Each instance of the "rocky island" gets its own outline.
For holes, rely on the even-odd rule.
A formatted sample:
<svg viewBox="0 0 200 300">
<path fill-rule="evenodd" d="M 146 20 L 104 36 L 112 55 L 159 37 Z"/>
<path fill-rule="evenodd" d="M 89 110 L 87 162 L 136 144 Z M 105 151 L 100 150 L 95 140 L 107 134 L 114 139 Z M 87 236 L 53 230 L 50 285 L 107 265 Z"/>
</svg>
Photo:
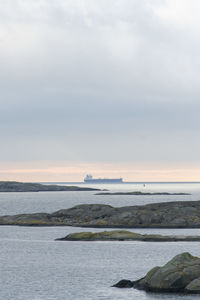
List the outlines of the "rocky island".
<svg viewBox="0 0 200 300">
<path fill-rule="evenodd" d="M 52 191 L 99 191 L 99 189 L 83 187 L 71 186 L 50 185 L 46 185 L 38 183 L 30 183 L 11 181 L 0 181 L 0 192 L 33 192 Z"/>
<path fill-rule="evenodd" d="M 108 192 L 102 192 L 94 194 L 96 195 L 134 195 L 138 196 L 143 195 L 191 195 L 188 193 L 176 193 L 160 192 L 156 192 L 152 193 L 148 192 L 134 191 L 132 192 L 116 192 L 112 193 Z"/>
<path fill-rule="evenodd" d="M 193 256 L 189 253 L 185 252 L 187 253 L 182 253 L 176 256 L 171 260 L 161 267 L 157 266 L 152 269 L 142 278 L 136 281 L 124 280 L 119 281 L 114 287 L 123 288 L 133 288 L 150 292 L 157 292 L 161 293 L 165 292 L 169 293 L 196 293 L 200 294 L 200 258 Z"/>
<path fill-rule="evenodd" d="M 63 241 L 133 241 L 157 242 L 161 242 L 192 241 L 200 241 L 200 236 L 180 236 L 174 235 L 166 236 L 154 234 L 141 234 L 123 230 L 117 230 L 113 231 L 106 231 L 93 233 L 91 232 L 81 232 L 69 234 L 65 237 L 56 239 L 56 240 Z"/>
<path fill-rule="evenodd" d="M 200 228 L 200 201 L 179 201 L 175 202 L 165 202 L 136 206 L 114 207 L 109 205 L 99 204 L 86 204 L 78 205 L 68 209 L 63 209 L 50 214 L 46 213 L 22 214 L 9 216 L 9 215 L 0 217 L 0 225 L 27 225 L 50 226 L 60 226 L 64 225 L 71 226 L 109 228 Z"/>
</svg>

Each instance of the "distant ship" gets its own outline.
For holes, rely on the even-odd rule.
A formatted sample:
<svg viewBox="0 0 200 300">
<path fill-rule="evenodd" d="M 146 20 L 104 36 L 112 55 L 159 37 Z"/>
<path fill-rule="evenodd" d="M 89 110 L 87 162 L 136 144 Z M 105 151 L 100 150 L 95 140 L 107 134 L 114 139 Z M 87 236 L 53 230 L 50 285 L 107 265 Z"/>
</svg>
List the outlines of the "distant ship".
<svg viewBox="0 0 200 300">
<path fill-rule="evenodd" d="M 88 174 L 84 179 L 84 182 L 87 183 L 123 183 L 123 179 L 121 178 L 109 178 L 111 179 L 105 178 L 98 178 L 94 179 L 92 175 Z"/>
</svg>

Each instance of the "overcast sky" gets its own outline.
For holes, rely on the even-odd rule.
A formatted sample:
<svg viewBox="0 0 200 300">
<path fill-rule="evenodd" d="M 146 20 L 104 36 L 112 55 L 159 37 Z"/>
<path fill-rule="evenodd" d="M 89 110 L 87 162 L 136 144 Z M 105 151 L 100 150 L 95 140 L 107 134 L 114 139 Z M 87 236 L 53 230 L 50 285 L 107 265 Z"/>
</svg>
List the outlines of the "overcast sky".
<svg viewBox="0 0 200 300">
<path fill-rule="evenodd" d="M 1 139 L 0 156 L 0 180 L 7 179 L 36 181 L 41 180 L 82 180 L 85 173 L 91 172 L 96 176 L 122 176 L 126 180 L 200 180 L 200 116 L 200 20 L 199 16 L 200 1 L 195 0 L 38 0 L 0 0 L 0 135 Z"/>
</svg>

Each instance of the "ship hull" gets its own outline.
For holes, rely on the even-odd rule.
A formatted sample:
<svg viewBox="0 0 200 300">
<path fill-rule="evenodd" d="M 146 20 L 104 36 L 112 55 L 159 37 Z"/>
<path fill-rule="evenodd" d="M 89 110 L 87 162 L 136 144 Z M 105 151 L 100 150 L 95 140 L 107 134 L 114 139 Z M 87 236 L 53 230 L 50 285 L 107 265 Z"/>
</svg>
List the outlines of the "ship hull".
<svg viewBox="0 0 200 300">
<path fill-rule="evenodd" d="M 112 183 L 110 184 L 115 183 L 123 183 L 122 179 L 85 179 L 84 182 L 87 183 L 105 183 L 103 184 L 108 183 Z"/>
</svg>

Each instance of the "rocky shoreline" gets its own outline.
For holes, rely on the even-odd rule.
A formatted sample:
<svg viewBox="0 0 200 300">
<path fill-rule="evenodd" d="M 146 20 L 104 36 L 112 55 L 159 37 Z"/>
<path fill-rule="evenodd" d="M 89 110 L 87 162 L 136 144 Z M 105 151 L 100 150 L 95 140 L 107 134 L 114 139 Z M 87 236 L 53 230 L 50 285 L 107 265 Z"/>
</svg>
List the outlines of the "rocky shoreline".
<svg viewBox="0 0 200 300">
<path fill-rule="evenodd" d="M 0 216 L 0 225 L 48 226 L 70 226 L 87 227 L 110 228 L 200 228 L 200 201 L 178 201 L 176 202 L 166 202 L 136 206 L 114 207 L 102 204 L 88 204 L 78 205 L 68 209 L 63 209 L 50 214 L 48 213 L 22 214 L 11 216 Z"/>
<path fill-rule="evenodd" d="M 133 288 L 149 292 L 170 293 L 183 293 L 200 294 L 200 258 L 193 256 L 188 252 L 177 255 L 162 267 L 157 266 L 150 270 L 144 277 L 140 279 L 135 281 L 127 280 L 121 280 L 116 284 L 112 287 L 125 288 Z"/>
<path fill-rule="evenodd" d="M 135 241 L 156 242 L 175 242 L 179 241 L 183 242 L 194 241 L 200 241 L 200 236 L 183 236 L 173 235 L 167 236 L 155 234 L 141 234 L 128 231 L 120 230 L 116 230 L 114 231 L 106 231 L 93 233 L 91 232 L 81 232 L 69 234 L 65 237 L 56 239 L 56 240 L 61 241 Z"/>
<path fill-rule="evenodd" d="M 48 185 L 37 183 L 28 183 L 12 181 L 0 181 L 0 192 L 34 192 L 53 191 L 98 191 L 101 189 L 90 188 L 86 187 L 68 186 L 52 185 Z"/>
</svg>

